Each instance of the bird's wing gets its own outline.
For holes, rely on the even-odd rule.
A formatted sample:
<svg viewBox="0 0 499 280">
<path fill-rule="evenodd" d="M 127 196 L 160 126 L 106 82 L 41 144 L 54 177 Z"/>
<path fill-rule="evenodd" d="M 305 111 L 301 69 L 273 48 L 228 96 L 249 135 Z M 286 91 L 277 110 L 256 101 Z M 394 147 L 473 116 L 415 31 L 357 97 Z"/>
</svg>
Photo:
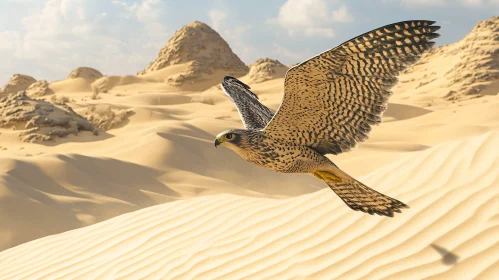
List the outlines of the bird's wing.
<svg viewBox="0 0 499 280">
<path fill-rule="evenodd" d="M 366 33 L 318 55 L 288 70 L 285 79 L 285 91 L 282 103 L 271 121 L 263 130 L 269 136 L 274 139 L 288 141 L 313 148 L 323 154 L 337 154 L 348 151 L 358 143 L 367 139 L 372 126 L 381 123 L 382 113 L 386 110 L 389 96 L 392 94 L 391 89 L 398 81 L 397 77 L 401 71 L 418 60 L 422 54 L 435 44 L 429 41 L 440 36 L 434 32 L 440 28 L 431 21 L 406 21 L 388 25 Z"/>
<path fill-rule="evenodd" d="M 261 103 L 259 101 L 257 96 L 251 91 L 249 86 L 235 78 L 227 76 L 222 84 L 223 91 L 236 106 L 243 123 L 246 129 L 255 129 L 259 130 L 264 128 L 272 118 L 274 114 L 271 110 Z"/>
</svg>

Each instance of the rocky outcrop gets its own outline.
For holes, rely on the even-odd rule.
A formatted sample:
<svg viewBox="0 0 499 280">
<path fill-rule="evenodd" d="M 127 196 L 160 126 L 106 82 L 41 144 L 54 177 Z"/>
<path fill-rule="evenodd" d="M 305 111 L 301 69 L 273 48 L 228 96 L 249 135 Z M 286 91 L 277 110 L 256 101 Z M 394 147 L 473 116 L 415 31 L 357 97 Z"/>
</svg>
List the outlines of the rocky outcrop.
<svg viewBox="0 0 499 280">
<path fill-rule="evenodd" d="M 115 128 L 121 127 L 125 125 L 129 122 L 129 117 L 135 113 L 132 110 L 122 109 L 118 107 L 109 105 L 94 105 L 86 110 L 82 115 L 97 127 L 105 131 Z"/>
<path fill-rule="evenodd" d="M 6 94 L 11 93 L 16 93 L 20 91 L 26 90 L 29 86 L 36 82 L 36 81 L 37 80 L 30 76 L 26 75 L 18 74 L 14 74 L 13 76 L 5 85 L 0 91 L 1 92 Z"/>
<path fill-rule="evenodd" d="M 290 68 L 282 64 L 277 60 L 273 60 L 269 58 L 263 58 L 265 59 L 260 59 L 250 65 L 250 68 L 248 76 L 249 80 L 248 83 L 260 83 L 268 80 L 280 78 L 284 78 L 287 70 Z"/>
<path fill-rule="evenodd" d="M 447 47 L 453 53 L 458 53 L 459 61 L 451 70 L 445 74 L 457 90 L 450 91 L 447 97 L 449 99 L 459 98 L 460 95 L 475 95 L 479 94 L 492 82 L 499 81 L 499 16 L 495 16 L 490 19 L 479 22 L 468 35 L 454 46 Z M 445 46 L 441 50 L 437 50 L 436 53 L 441 52 L 445 52 Z"/>
<path fill-rule="evenodd" d="M 216 70 L 221 70 L 226 71 L 227 75 L 240 76 L 247 74 L 248 68 L 232 50 L 224 39 L 215 31 L 207 25 L 198 21 L 196 21 L 183 27 L 174 34 L 169 40 L 167 44 L 160 52 L 157 58 L 147 67 L 137 74 L 142 75 L 159 70 L 169 66 L 181 64 L 187 64 L 187 70 L 167 80 L 170 84 L 179 85 L 189 82 L 191 83 L 204 74 L 211 74 Z"/>
<path fill-rule="evenodd" d="M 41 100 L 33 99 L 29 97 L 23 92 L 19 92 L 0 99 L 0 127 L 4 127 L 23 130 L 18 134 L 22 141 L 27 142 L 34 142 L 52 140 L 56 137 L 63 137 L 69 134 L 76 134 L 80 131 L 90 131 L 97 135 L 98 131 L 90 122 L 73 111 L 71 107 L 61 103 L 54 104 Z"/>
<path fill-rule="evenodd" d="M 34 83 L 29 86 L 26 90 L 26 94 L 30 97 L 39 97 L 54 94 L 53 90 L 49 88 L 49 84 L 46 80 L 42 80 Z"/>
<path fill-rule="evenodd" d="M 434 95 L 449 101 L 457 101 L 480 97 L 486 95 L 495 95 L 499 93 L 495 84 L 499 82 L 499 17 L 497 16 L 480 22 L 461 40 L 455 43 L 436 48 L 423 55 L 420 61 L 403 72 L 400 77 L 401 84 L 394 90 L 396 94 L 400 92 L 410 92 L 409 98 L 416 97 L 421 100 L 426 95 Z M 403 86 L 404 90 L 398 90 Z"/>
<path fill-rule="evenodd" d="M 68 79 L 82 78 L 90 82 L 92 82 L 104 76 L 103 75 L 100 71 L 99 71 L 93 68 L 87 67 L 80 67 L 70 72 L 67 78 Z"/>
</svg>

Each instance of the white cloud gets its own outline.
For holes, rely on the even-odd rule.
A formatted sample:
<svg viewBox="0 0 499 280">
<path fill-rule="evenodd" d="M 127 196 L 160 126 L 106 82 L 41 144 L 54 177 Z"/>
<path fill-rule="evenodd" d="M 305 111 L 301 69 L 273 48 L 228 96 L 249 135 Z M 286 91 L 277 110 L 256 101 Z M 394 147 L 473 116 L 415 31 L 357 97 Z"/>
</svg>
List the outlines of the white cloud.
<svg viewBox="0 0 499 280">
<path fill-rule="evenodd" d="M 48 0 L 42 6 L 21 19 L 22 29 L 0 31 L 0 57 L 2 57 L 2 66 L 0 70 L 0 85 L 4 82 L 13 74 L 18 72 L 31 75 L 38 79 L 56 80 L 64 78 L 73 69 L 80 66 L 94 67 L 105 74 L 133 74 L 139 71 L 149 63 L 168 39 L 166 29 L 160 22 L 164 14 L 164 1 L 156 0 L 142 0 L 129 4 L 122 1 L 105 2 L 98 0 Z"/>
<path fill-rule="evenodd" d="M 305 28 L 304 31 L 305 35 L 309 37 L 321 37 L 330 38 L 334 37 L 334 32 L 332 28 Z"/>
<path fill-rule="evenodd" d="M 352 22 L 353 20 L 353 18 L 349 13 L 346 7 L 346 6 L 342 5 L 338 10 L 334 10 L 332 13 L 332 19 L 333 21 L 342 22 Z"/>
<path fill-rule="evenodd" d="M 233 51 L 244 63 L 248 65 L 252 63 L 259 58 L 261 58 L 261 53 L 253 44 L 248 38 L 249 38 L 248 34 L 252 31 L 252 26 L 249 24 L 238 24 L 233 26 L 225 26 L 221 35 L 227 42 L 230 46 Z"/>
<path fill-rule="evenodd" d="M 280 7 L 279 14 L 277 18 L 278 23 L 283 26 L 294 28 L 305 28 L 314 26 L 316 22 L 328 16 L 326 2 L 322 0 L 289 0 Z"/>
<path fill-rule="evenodd" d="M 409 7 L 422 7 L 443 6 L 453 1 L 441 0 L 401 0 L 401 2 L 404 6 Z M 487 3 L 491 5 L 499 4 L 499 0 L 458 0 L 460 1 L 455 1 L 467 7 L 483 7 Z"/>
<path fill-rule="evenodd" d="M 127 11 L 131 13 L 139 22 L 143 23 L 154 22 L 158 20 L 164 11 L 164 6 L 162 6 L 163 2 L 160 0 L 142 0 L 138 2 L 128 3 L 123 0 L 112 0 L 112 3 L 123 8 Z"/>
<path fill-rule="evenodd" d="M 480 0 L 461 0 L 462 4 L 469 7 L 478 7 L 482 5 L 482 1 Z"/>
<path fill-rule="evenodd" d="M 20 33 L 16 31 L 2 31 L 4 32 L 0 32 L 0 42 L 2 42 L 0 45 L 0 53 L 5 52 L 5 53 L 9 52 L 13 52 L 10 54 L 15 54 L 17 57 L 20 54 L 16 54 L 21 48 L 22 46 L 22 39 Z"/>
<path fill-rule="evenodd" d="M 63 17 L 68 20 L 76 18 L 76 19 L 80 20 L 84 20 L 86 17 L 86 8 L 85 10 L 84 0 L 61 0 L 60 5 L 60 12 Z M 52 1 L 55 3 L 58 1 Z"/>
<path fill-rule="evenodd" d="M 86 14 L 86 5 L 84 1 L 78 0 L 49 0 L 42 10 L 35 13 L 22 19 L 25 31 L 22 41 L 22 57 L 26 59 L 38 59 L 48 55 L 59 55 L 65 52 L 72 47 L 76 49 L 77 42 L 87 37 L 94 29 L 93 25 L 98 23 L 101 18 L 97 17 L 92 17 L 88 18 Z"/>
<path fill-rule="evenodd" d="M 140 22 L 145 23 L 158 20 L 161 14 L 161 10 L 156 6 L 161 3 L 160 0 L 143 0 L 138 7 L 136 12 L 137 18 Z"/>
<path fill-rule="evenodd" d="M 257 59 L 260 58 L 260 52 L 254 45 L 249 38 L 253 28 L 251 24 L 245 23 L 241 23 L 236 17 L 230 17 L 235 13 L 231 13 L 228 7 L 221 2 L 217 2 L 215 7 L 208 11 L 208 16 L 210 19 L 210 26 L 220 34 L 226 41 L 229 45 L 234 53 L 245 63 L 249 65 Z"/>
<path fill-rule="evenodd" d="M 259 58 L 261 58 L 261 54 L 259 50 L 255 47 L 253 45 L 248 39 L 249 36 L 247 36 L 252 30 L 252 26 L 249 24 L 238 24 L 233 26 L 225 26 L 221 35 L 227 42 L 230 46 L 234 53 L 244 62 L 249 65 L 250 64 Z"/>
<path fill-rule="evenodd" d="M 112 0 L 113 4 L 123 7 L 128 13 L 124 14 L 125 18 L 135 18 L 139 23 L 143 24 L 144 28 L 143 30 L 145 35 L 148 36 L 148 42 L 145 46 L 149 48 L 161 48 L 165 43 L 165 37 L 167 33 L 166 29 L 160 22 L 161 17 L 164 17 L 166 8 L 163 0 L 143 0 L 129 4 L 121 0 Z"/>
<path fill-rule="evenodd" d="M 444 6 L 442 5 L 446 4 L 446 0 L 401 0 L 401 3 L 405 6 L 411 6 L 415 7 L 420 6 Z"/>
<path fill-rule="evenodd" d="M 292 64 L 299 63 L 314 56 L 315 55 L 312 51 L 308 50 L 303 51 L 299 52 L 295 51 L 292 51 L 281 45 L 276 43 L 273 43 L 273 45 L 272 52 L 274 56 L 279 58 L 280 61 L 291 61 L 290 65 Z"/>
<path fill-rule="evenodd" d="M 208 14 L 211 22 L 211 26 L 216 30 L 219 31 L 224 23 L 225 23 L 226 17 L 226 12 L 223 11 L 219 9 L 211 9 Z"/>
<path fill-rule="evenodd" d="M 299 34 L 302 34 L 309 37 L 323 37 L 330 38 L 334 36 L 334 32 L 332 26 L 334 22 L 349 22 L 353 21 L 353 17 L 349 13 L 345 5 L 341 6 L 336 10 L 332 10 L 330 6 L 331 2 L 326 0 L 289 0 L 281 6 L 277 17 L 266 21 L 270 24 L 277 24 L 281 27 L 287 30 L 290 36 L 295 36 Z"/>
</svg>

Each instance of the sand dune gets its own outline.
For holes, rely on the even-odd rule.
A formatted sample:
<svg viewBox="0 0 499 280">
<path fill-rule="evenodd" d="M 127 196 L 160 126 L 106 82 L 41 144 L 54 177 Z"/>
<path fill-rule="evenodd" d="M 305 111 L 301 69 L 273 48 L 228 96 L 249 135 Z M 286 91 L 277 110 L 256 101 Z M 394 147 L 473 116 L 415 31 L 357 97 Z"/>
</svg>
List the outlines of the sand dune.
<svg viewBox="0 0 499 280">
<path fill-rule="evenodd" d="M 179 119 L 192 117 L 191 112 L 196 109 L 216 106 L 188 102 L 190 109 L 166 109 L 172 106 L 166 105 L 164 111 L 159 108 L 151 109 L 147 104 L 143 107 L 136 105 L 129 123 L 120 128 L 95 136 L 90 132 L 81 132 L 56 141 L 37 144 L 24 143 L 19 140 L 18 132 L 10 129 L 0 129 L 1 146 L 8 150 L 0 151 L 0 206 L 7 215 L 0 217 L 2 223 L 7 226 L 0 230 L 0 249 L 5 249 L 27 241 L 99 222 L 121 214 L 157 204 L 202 195 L 225 193 L 253 196 L 289 196 L 308 193 L 326 186 L 309 176 L 277 174 L 249 164 L 226 149 L 214 149 L 213 144 L 213 135 L 204 130 L 210 127 L 209 122 L 203 121 L 195 126 Z M 221 130 L 234 124 L 218 121 L 213 123 L 213 131 Z M 150 98 L 146 93 L 145 100 Z"/>
<path fill-rule="evenodd" d="M 374 127 L 369 139 L 350 152 L 329 157 L 342 169 L 374 188 L 409 204 L 411 208 L 390 219 L 351 211 L 323 182 L 309 175 L 281 174 L 254 166 L 227 149 L 213 147 L 214 135 L 229 128 L 241 128 L 242 124 L 237 111 L 218 85 L 225 75 L 238 74 L 270 109 L 276 110 L 282 99 L 285 67 L 272 60 L 260 60 L 250 71 L 217 33 L 205 24 L 195 22 L 178 31 L 154 61 L 138 75 L 103 76 L 95 69 L 77 68 L 66 80 L 34 83 L 32 97 L 40 98 L 33 107 L 25 110 L 35 123 L 44 123 L 46 131 L 68 119 L 64 112 L 40 113 L 53 111 L 47 102 L 67 103 L 58 105 L 75 111 L 70 113 L 100 129 L 97 136 L 90 131 L 75 130 L 49 141 L 25 144 L 18 135 L 27 132 L 26 121 L 0 129 L 0 279 L 141 279 L 492 279 L 498 274 L 499 194 L 499 99 L 497 93 L 497 17 L 481 23 L 462 41 L 433 51 L 418 64 L 403 73 L 380 126 Z M 7 120 L 17 112 L 17 105 L 0 113 L 0 121 Z M 210 42 L 206 46 L 199 37 Z"/>
<path fill-rule="evenodd" d="M 50 84 L 50 88 L 56 93 L 64 93 L 83 92 L 87 92 L 91 91 L 91 86 L 90 88 L 91 83 L 86 79 L 79 77 L 75 78 L 74 78 L 66 80 L 57 81 Z"/>
<path fill-rule="evenodd" d="M 91 101 L 89 91 L 58 92 L 74 101 L 69 103 L 82 117 L 93 106 L 116 106 L 123 110 L 132 110 L 134 114 L 123 125 L 95 136 L 90 132 L 80 132 L 52 142 L 33 144 L 19 142 L 19 131 L 0 129 L 0 154 L 0 199 L 7 215 L 1 218 L 4 225 L 10 225 L 1 232 L 0 248 L 5 249 L 38 238 L 93 224 L 132 211 L 162 203 L 199 196 L 227 193 L 249 196 L 287 197 L 307 194 L 327 186 L 310 176 L 279 174 L 251 165 L 227 149 L 214 149 L 213 137 L 221 131 L 242 126 L 237 112 L 218 87 L 200 93 L 151 89 L 145 83 L 133 83 L 119 86 L 99 95 L 99 99 Z M 373 129 L 370 140 L 349 153 L 330 158 L 343 169 L 354 176 L 363 176 L 397 160 L 403 156 L 428 149 L 443 142 L 481 135 L 499 129 L 498 101 L 488 100 L 488 102 L 431 110 L 403 104 L 390 104 L 385 116 L 387 122 Z M 253 89 L 264 103 L 275 110 L 282 99 L 283 79 L 275 79 L 252 85 Z M 76 87 L 82 78 L 63 81 L 72 87 Z M 124 169 L 129 176 L 121 175 Z M 23 174 L 33 174 L 30 179 Z M 50 217 L 48 221 L 39 217 Z M 32 208 L 38 215 L 32 215 Z"/>
<path fill-rule="evenodd" d="M 497 236 L 499 232 L 498 208 L 499 188 L 498 182 L 499 164 L 496 148 L 499 143 L 499 133 L 488 133 L 483 135 L 442 144 L 427 150 L 413 154 L 362 178 L 367 183 L 408 203 L 411 208 L 392 219 L 371 216 L 351 211 L 328 189 L 287 199 L 254 198 L 243 196 L 223 194 L 173 202 L 129 213 L 95 225 L 33 241 L 0 253 L 0 278 L 5 279 L 20 279 L 89 278 L 96 279 L 137 278 L 158 279 L 287 279 L 291 278 L 330 279 L 423 279 L 486 279 L 498 271 L 498 265 L 490 254 L 498 254 Z M 446 258 L 442 253 L 453 255 Z"/>
</svg>

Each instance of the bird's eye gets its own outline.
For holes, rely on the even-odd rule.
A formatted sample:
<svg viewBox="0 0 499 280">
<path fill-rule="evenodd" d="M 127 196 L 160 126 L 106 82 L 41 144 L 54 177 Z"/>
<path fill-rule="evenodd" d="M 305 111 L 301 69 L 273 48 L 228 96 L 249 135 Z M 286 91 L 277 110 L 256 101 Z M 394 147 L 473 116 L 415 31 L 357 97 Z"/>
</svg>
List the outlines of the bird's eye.
<svg viewBox="0 0 499 280">
<path fill-rule="evenodd" d="M 233 138 L 233 134 L 228 134 L 224 137 L 229 140 Z"/>
</svg>

